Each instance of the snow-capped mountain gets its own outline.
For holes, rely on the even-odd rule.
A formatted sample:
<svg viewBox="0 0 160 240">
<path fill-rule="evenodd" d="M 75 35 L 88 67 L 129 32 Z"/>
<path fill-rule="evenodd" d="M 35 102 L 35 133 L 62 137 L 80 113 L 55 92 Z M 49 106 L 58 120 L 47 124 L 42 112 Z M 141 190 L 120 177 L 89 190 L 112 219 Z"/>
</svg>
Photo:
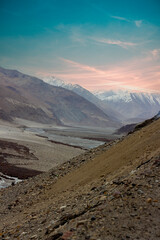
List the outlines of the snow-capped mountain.
<svg viewBox="0 0 160 240">
<path fill-rule="evenodd" d="M 53 76 L 49 77 L 43 78 L 43 81 L 55 86 L 59 86 L 65 88 L 74 92 L 83 97 L 97 106 L 106 114 L 115 120 L 122 122 L 125 124 L 139 122 L 152 117 L 158 113 L 160 109 L 160 93 L 133 92 L 132 91 L 124 90 L 97 91 L 92 93 L 78 84 L 74 84 L 68 83 Z"/>
<path fill-rule="evenodd" d="M 128 122 L 139 121 L 149 118 L 153 117 L 160 109 L 160 93 L 153 93 L 137 92 L 133 92 L 125 90 L 112 90 L 108 91 L 98 91 L 94 92 L 95 96 L 107 104 L 108 104 L 117 111 L 121 113 Z"/>
<path fill-rule="evenodd" d="M 81 96 L 87 100 L 94 104 L 99 108 L 106 114 L 113 119 L 115 120 L 113 121 L 121 122 L 122 117 L 123 118 L 120 113 L 116 112 L 114 109 L 110 108 L 110 106 L 109 105 L 105 103 L 100 99 L 92 93 L 86 89 L 81 86 L 77 84 L 74 84 L 68 83 L 64 81 L 53 76 L 48 77 L 42 78 L 43 81 L 46 82 L 51 85 L 65 88 L 72 91 Z"/>
<path fill-rule="evenodd" d="M 68 83 L 64 81 L 53 76 L 49 76 L 51 77 L 46 77 L 41 79 L 51 85 L 65 88 L 69 90 L 73 91 L 78 94 L 90 101 L 93 102 L 95 98 L 96 100 L 97 98 L 97 97 L 86 89 L 77 84 L 74 84 Z"/>
<path fill-rule="evenodd" d="M 105 127 L 111 127 L 115 128 L 121 125 L 112 119 L 99 108 L 84 98 L 75 93 L 64 88 L 52 86 L 35 77 L 30 76 L 22 73 L 16 70 L 5 69 L 0 67 L 0 118 L 4 121 L 8 121 L 13 122 L 15 118 L 19 118 L 27 120 L 41 123 L 46 124 L 52 124 L 56 126 L 61 126 L 65 125 L 72 126 Z"/>
</svg>

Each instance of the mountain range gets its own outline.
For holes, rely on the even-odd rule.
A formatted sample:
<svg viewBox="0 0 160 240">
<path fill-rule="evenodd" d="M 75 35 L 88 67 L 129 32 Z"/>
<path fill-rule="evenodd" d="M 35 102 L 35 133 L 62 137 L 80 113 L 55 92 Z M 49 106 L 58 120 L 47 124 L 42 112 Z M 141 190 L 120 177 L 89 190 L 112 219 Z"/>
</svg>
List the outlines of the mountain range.
<svg viewBox="0 0 160 240">
<path fill-rule="evenodd" d="M 125 90 L 114 90 L 116 91 L 110 90 L 112 91 L 100 91 L 94 92 L 95 95 L 105 103 L 108 104 L 117 111 L 121 113 L 127 121 L 128 123 L 139 122 L 152 117 L 158 113 L 160 109 L 160 93 L 137 92 Z"/>
<path fill-rule="evenodd" d="M 20 118 L 43 123 L 52 123 L 58 125 L 87 126 L 108 127 L 120 127 L 122 123 L 124 124 L 136 123 L 152 117 L 160 110 L 160 93 L 153 93 L 135 92 L 124 90 L 115 90 L 91 92 L 79 85 L 64 82 L 63 80 L 52 77 L 43 78 L 43 80 L 21 73 L 16 70 L 9 70 L 0 67 L 0 119 L 7 121 L 11 121 L 15 118 Z"/>
<path fill-rule="evenodd" d="M 53 76 L 49 76 L 51 77 L 47 77 L 43 78 L 42 76 L 43 81 L 51 85 L 65 88 L 66 89 L 70 90 L 81 96 L 87 100 L 94 104 L 99 108 L 105 113 L 108 115 L 117 122 L 120 122 L 123 117 L 120 113 L 116 111 L 112 108 L 111 108 L 109 104 L 107 104 L 100 99 L 91 92 L 81 86 L 77 84 L 74 84 L 68 83 L 63 80 L 57 78 Z"/>
<path fill-rule="evenodd" d="M 146 119 L 153 117 L 160 109 L 160 93 L 156 93 L 138 92 L 126 90 L 115 90 L 97 91 L 91 92 L 87 90 L 81 86 L 76 84 L 67 83 L 60 79 L 50 76 L 52 77 L 47 77 L 43 78 L 44 81 L 52 85 L 56 86 L 60 86 L 64 88 L 68 89 L 78 94 L 94 104 L 110 116 L 116 120 L 122 121 L 124 123 L 133 123 L 140 122 Z"/>
<path fill-rule="evenodd" d="M 0 115 L 1 119 L 6 120 L 6 119 L 11 121 L 15 118 L 21 118 L 38 122 L 45 123 L 50 123 L 58 125 L 86 126 L 96 126 L 100 127 L 113 126 L 119 126 L 119 124 L 95 105 L 74 92 L 61 87 L 52 86 L 37 78 L 21 73 L 16 70 L 11 70 L 0 68 Z"/>
</svg>

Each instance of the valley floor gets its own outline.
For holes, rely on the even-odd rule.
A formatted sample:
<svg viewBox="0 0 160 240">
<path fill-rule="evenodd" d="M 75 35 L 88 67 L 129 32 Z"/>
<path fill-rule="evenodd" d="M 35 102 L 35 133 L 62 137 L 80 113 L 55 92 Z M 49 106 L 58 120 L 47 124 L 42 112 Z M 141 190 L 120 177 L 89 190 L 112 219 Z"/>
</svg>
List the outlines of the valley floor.
<svg viewBox="0 0 160 240">
<path fill-rule="evenodd" d="M 90 150 L 75 158 L 47 172 L 19 183 L 14 186 L 0 190 L 0 233 L 1 239 L 42 239 L 51 240 L 55 239 L 64 240 L 74 239 L 81 240 L 115 240 L 123 239 L 142 240 L 158 240 L 160 237 L 160 232 L 159 228 L 160 222 L 160 162 L 160 119 L 134 133 L 122 139 L 111 142 Z"/>
<path fill-rule="evenodd" d="M 2 123 L 4 124 L 0 124 L 0 188 L 7 186 L 13 182 L 17 182 L 17 179 L 9 178 L 2 175 L 2 173 L 11 177 L 16 177 L 20 179 L 25 179 L 29 177 L 34 176 L 43 172 L 45 172 L 54 167 L 84 152 L 84 150 L 80 148 L 76 148 L 68 145 L 58 144 L 50 141 L 46 138 L 41 137 L 35 135 L 35 133 L 24 131 L 24 129 L 20 127 L 14 126 L 10 124 L 6 124 Z"/>
<path fill-rule="evenodd" d="M 105 142 L 109 142 L 111 139 L 115 139 L 117 136 L 112 135 L 114 129 L 110 128 L 104 130 L 102 129 L 93 129 L 78 127 L 56 126 L 47 125 L 29 121 L 22 119 L 15 119 L 15 123 L 13 124 L 5 122 L 0 122 L 0 188 L 2 188 L 17 181 L 17 178 L 21 179 L 25 179 L 47 171 L 54 167 L 59 165 L 74 157 L 79 155 L 87 150 L 101 145 Z M 17 177 L 14 180 L 13 177 Z M 10 176 L 11 178 L 7 177 Z"/>
</svg>

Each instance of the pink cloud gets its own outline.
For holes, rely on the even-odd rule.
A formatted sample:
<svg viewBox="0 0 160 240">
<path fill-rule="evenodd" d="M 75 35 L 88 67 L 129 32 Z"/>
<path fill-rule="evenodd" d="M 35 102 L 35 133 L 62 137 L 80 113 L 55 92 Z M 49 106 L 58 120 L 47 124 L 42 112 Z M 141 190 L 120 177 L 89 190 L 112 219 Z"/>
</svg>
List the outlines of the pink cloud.
<svg viewBox="0 0 160 240">
<path fill-rule="evenodd" d="M 105 89 L 111 89 L 124 88 L 133 89 L 137 91 L 160 91 L 160 66 L 150 52 L 150 54 L 146 57 L 141 59 L 135 59 L 129 62 L 120 63 L 119 65 L 110 67 L 106 66 L 101 66 L 97 67 L 79 63 L 68 59 L 60 58 L 62 67 L 63 66 L 62 70 L 54 70 L 54 69 L 50 72 L 42 71 L 38 71 L 40 72 L 36 74 L 43 77 L 52 75 L 64 80 L 68 82 L 79 84 L 86 88 L 90 90 Z"/>
<path fill-rule="evenodd" d="M 159 79 L 160 75 L 160 66 L 155 64 L 155 63 L 150 61 L 152 60 L 148 58 L 144 58 L 142 59 L 135 59 L 134 61 L 122 63 L 121 65 L 115 67 L 115 66 L 111 67 L 108 69 L 103 66 L 103 69 L 82 64 L 66 59 L 61 59 L 66 63 L 68 68 L 70 68 L 70 72 L 61 74 L 58 74 L 58 76 L 74 83 L 75 82 L 91 90 L 98 88 L 103 89 L 125 87 L 142 90 L 142 89 L 151 90 L 155 90 L 160 91 L 160 83 Z"/>
<path fill-rule="evenodd" d="M 90 72 L 94 72 L 98 74 L 103 74 L 101 75 L 105 74 L 105 72 L 98 69 L 94 67 L 89 67 L 91 66 L 81 64 L 67 59 L 61 58 L 60 57 L 61 60 L 72 65 L 73 67 L 85 70 Z"/>
<path fill-rule="evenodd" d="M 160 58 L 160 49 L 154 49 L 150 52 L 153 57 L 157 59 Z"/>
</svg>

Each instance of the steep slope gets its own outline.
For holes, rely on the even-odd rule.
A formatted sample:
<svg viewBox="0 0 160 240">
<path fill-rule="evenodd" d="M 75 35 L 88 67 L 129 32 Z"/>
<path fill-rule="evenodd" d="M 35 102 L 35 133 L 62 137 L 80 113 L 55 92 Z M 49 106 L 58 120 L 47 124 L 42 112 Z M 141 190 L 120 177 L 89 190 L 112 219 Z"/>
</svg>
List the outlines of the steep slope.
<svg viewBox="0 0 160 240">
<path fill-rule="evenodd" d="M 43 78 L 43 81 L 51 85 L 65 88 L 74 92 L 88 100 L 93 103 L 96 104 L 101 101 L 97 98 L 97 97 L 86 89 L 77 84 L 66 83 L 66 82 L 62 80 L 55 77 L 49 76 L 51 77 L 47 77 Z"/>
<path fill-rule="evenodd" d="M 0 67 L 0 78 L 1 90 L 0 94 L 1 98 L 0 107 L 9 117 L 17 117 L 36 121 L 46 123 L 63 124 L 81 126 L 81 125 L 88 126 L 97 126 L 101 127 L 108 126 L 117 126 L 117 123 L 115 122 L 101 110 L 93 104 L 76 94 L 71 91 L 67 90 L 63 88 L 51 86 L 48 84 L 37 78 L 26 75 L 19 72 L 15 70 L 7 70 Z"/>
<path fill-rule="evenodd" d="M 18 86 L 10 87 L 14 85 L 11 83 L 6 83 L 10 85 L 6 86 L 2 86 L 1 84 L 0 93 L 0 108 L 3 115 L 1 115 L 1 119 L 4 120 L 8 121 L 12 121 L 14 117 L 22 118 L 33 121 L 37 122 L 46 123 L 51 123 L 60 124 L 60 122 L 57 118 L 57 117 L 52 115 L 49 116 L 46 111 L 42 106 L 37 104 L 28 98 L 24 97 L 24 94 L 16 87 Z M 0 77 L 0 81 L 1 83 L 1 79 Z"/>
<path fill-rule="evenodd" d="M 93 239 L 146 239 L 158 240 L 160 235 L 159 228 L 159 201 L 160 193 L 158 188 L 160 179 L 159 169 L 160 165 L 160 136 L 159 132 L 160 126 L 160 119 L 157 120 L 119 141 L 113 143 L 93 150 L 77 159 L 73 159 L 46 174 L 41 175 L 12 187 L 3 190 L 0 199 L 0 211 L 2 214 L 0 221 L 0 226 L 2 238 L 12 237 L 11 239 L 21 238 L 26 239 L 76 239 L 80 240 Z"/>
<path fill-rule="evenodd" d="M 94 92 L 95 95 L 105 103 L 108 104 L 117 111 L 121 113 L 124 117 L 124 120 L 128 118 L 128 122 L 135 122 L 150 118 L 154 116 L 160 109 L 160 93 L 151 93 L 135 92 L 119 90 L 115 91 L 111 90 L 109 91 L 100 91 Z"/>
<path fill-rule="evenodd" d="M 94 104 L 115 121 L 120 123 L 121 119 L 123 119 L 122 115 L 118 112 L 113 109 L 115 108 L 111 108 L 109 104 L 107 104 L 102 101 L 92 93 L 86 89 L 81 86 L 77 84 L 66 83 L 66 82 L 62 80 L 55 77 L 49 76 L 51 77 L 48 77 L 42 78 L 44 82 L 45 82 L 51 85 L 56 86 L 62 87 L 66 89 L 70 90 L 81 96 L 87 100 Z"/>
</svg>

